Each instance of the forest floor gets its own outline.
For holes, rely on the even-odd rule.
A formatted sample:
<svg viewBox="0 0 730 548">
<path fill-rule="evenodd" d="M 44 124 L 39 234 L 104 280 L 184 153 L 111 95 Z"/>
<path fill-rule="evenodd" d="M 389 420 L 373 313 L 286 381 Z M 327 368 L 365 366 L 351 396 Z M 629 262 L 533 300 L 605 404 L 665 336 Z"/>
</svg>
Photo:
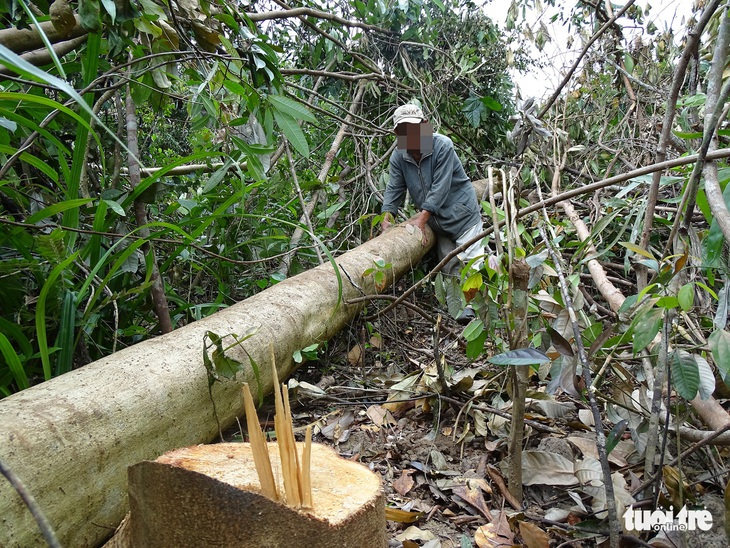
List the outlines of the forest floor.
<svg viewBox="0 0 730 548">
<path fill-rule="evenodd" d="M 360 320 L 330 342 L 318 361 L 305 362 L 289 381 L 296 431 L 302 433 L 307 424 L 315 425 L 314 441 L 334 446 L 342 457 L 362 463 L 381 477 L 388 505 L 389 546 L 410 548 L 425 546 L 430 548 L 518 546 L 541 548 L 560 546 L 607 546 L 606 522 L 595 518 L 606 504 L 597 457 L 594 432 L 587 403 L 564 395 L 547 396 L 546 383 L 534 375 L 531 381 L 524 448 L 528 460 L 523 460 L 524 505 L 520 506 L 507 491 L 507 445 L 511 405 L 508 369 L 489 364 L 485 358 L 470 362 L 464 352 L 463 328 L 444 314 L 439 334 L 438 354 L 443 356 L 448 393 L 442 387 L 434 360 L 434 324 L 402 307 L 368 324 Z M 638 546 L 723 548 L 730 545 L 725 532 L 725 503 L 717 472 L 728 453 L 705 448 L 681 462 L 688 486 L 680 490 L 671 486 L 671 467 L 666 468 L 660 502 L 678 509 L 686 499 L 689 508 L 706 508 L 712 515 L 712 527 L 707 531 L 668 531 L 626 534 L 621 546 Z M 620 503 L 654 511 L 651 500 L 642 501 L 636 489 L 642 484 L 643 462 L 627 433 L 609 456 Z M 439 306 L 427 289 L 416 297 L 436 310 Z M 273 415 L 273 405 L 262 408 L 259 417 L 266 423 Z M 665 464 L 676 455 L 669 442 Z"/>
</svg>

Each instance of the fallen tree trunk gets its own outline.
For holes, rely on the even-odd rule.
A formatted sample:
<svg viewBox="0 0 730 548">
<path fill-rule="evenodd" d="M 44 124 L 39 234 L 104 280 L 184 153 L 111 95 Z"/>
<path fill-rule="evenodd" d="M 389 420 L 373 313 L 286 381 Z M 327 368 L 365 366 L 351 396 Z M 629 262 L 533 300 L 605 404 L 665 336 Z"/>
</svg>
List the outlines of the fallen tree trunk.
<svg viewBox="0 0 730 548">
<path fill-rule="evenodd" d="M 393 266 L 388 275 L 388 284 L 414 266 L 431 246 L 433 237 L 429 230 L 429 246 L 422 246 L 420 233 L 412 227 L 401 225 L 337 258 L 341 291 L 338 287 L 338 276 L 330 262 L 286 280 L 242 302 L 168 334 L 141 343 L 0 401 L 0 459 L 21 478 L 51 523 L 63 546 L 94 546 L 109 538 L 127 511 L 127 467 L 141 461 L 154 459 L 169 450 L 212 440 L 219 432 L 209 393 L 208 378 L 203 359 L 204 340 L 208 331 L 223 337 L 226 346 L 234 341 L 231 333 L 241 336 L 254 330 L 251 336 L 225 353 L 245 365 L 235 381 L 215 382 L 212 392 L 222 427 L 230 426 L 243 412 L 241 381 L 266 394 L 271 391 L 270 344 L 274 347 L 276 364 L 282 379 L 295 369 L 291 354 L 304 347 L 331 338 L 353 318 L 362 305 L 345 305 L 348 299 L 376 293 L 373 277 L 362 275 L 379 257 Z M 0 482 L 0 547 L 41 545 L 42 539 L 37 526 L 18 494 L 5 482 Z M 258 375 L 254 373 L 251 360 L 257 364 Z"/>
</svg>

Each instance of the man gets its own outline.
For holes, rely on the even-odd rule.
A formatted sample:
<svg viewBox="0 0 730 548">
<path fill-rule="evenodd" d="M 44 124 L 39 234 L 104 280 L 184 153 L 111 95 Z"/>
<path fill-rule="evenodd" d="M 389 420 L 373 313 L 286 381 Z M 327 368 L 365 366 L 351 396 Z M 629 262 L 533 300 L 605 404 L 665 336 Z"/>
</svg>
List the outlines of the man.
<svg viewBox="0 0 730 548">
<path fill-rule="evenodd" d="M 393 117 L 397 146 L 390 159 L 389 180 L 384 193 L 382 230 L 389 228 L 398 209 L 403 203 L 407 190 L 419 213 L 408 222 L 423 231 L 427 223 L 437 235 L 437 252 L 440 260 L 454 249 L 472 239 L 483 231 L 480 208 L 474 188 L 455 152 L 452 140 L 435 132 L 418 105 L 406 104 L 396 110 Z M 483 264 L 484 248 L 480 240 L 461 253 L 443 269 L 444 274 L 457 276 L 461 264 L 467 264 L 473 259 L 472 269 L 479 270 Z M 473 310 L 468 307 L 457 319 L 462 323 L 468 323 L 474 316 Z"/>
</svg>

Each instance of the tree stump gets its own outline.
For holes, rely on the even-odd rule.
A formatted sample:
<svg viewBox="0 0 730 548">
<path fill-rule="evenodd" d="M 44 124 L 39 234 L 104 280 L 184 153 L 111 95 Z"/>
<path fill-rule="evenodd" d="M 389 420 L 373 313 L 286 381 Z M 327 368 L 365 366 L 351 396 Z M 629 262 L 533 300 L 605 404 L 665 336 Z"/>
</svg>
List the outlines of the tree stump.
<svg viewBox="0 0 730 548">
<path fill-rule="evenodd" d="M 250 443 L 228 443 L 223 444 L 193 446 L 168 452 L 154 461 L 144 461 L 129 468 L 129 497 L 130 503 L 129 536 L 131 546 L 170 547 L 248 546 L 253 547 L 382 548 L 386 545 L 386 527 L 383 495 L 379 477 L 362 465 L 341 458 L 328 446 L 312 444 L 311 464 L 312 508 L 296 509 L 262 495 Z M 274 476 L 281 485 L 281 464 L 275 443 L 268 443 Z M 303 444 L 297 443 L 300 453 Z"/>
</svg>

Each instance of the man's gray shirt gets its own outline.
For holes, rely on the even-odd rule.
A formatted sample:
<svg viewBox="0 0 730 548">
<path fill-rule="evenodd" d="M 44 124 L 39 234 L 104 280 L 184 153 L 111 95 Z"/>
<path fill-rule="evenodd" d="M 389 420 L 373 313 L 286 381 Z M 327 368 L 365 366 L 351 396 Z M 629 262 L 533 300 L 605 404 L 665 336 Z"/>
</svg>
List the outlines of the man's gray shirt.
<svg viewBox="0 0 730 548">
<path fill-rule="evenodd" d="M 385 191 L 382 212 L 389 212 L 395 215 L 404 201 L 406 189 L 417 209 L 431 212 L 429 223 L 432 229 L 455 240 L 467 230 L 481 221 L 480 209 L 472 183 L 466 174 L 449 137 L 434 132 L 433 139 L 433 151 L 424 155 L 418 165 L 407 151 L 397 149 L 391 154 L 389 172 L 390 178 Z"/>
</svg>

